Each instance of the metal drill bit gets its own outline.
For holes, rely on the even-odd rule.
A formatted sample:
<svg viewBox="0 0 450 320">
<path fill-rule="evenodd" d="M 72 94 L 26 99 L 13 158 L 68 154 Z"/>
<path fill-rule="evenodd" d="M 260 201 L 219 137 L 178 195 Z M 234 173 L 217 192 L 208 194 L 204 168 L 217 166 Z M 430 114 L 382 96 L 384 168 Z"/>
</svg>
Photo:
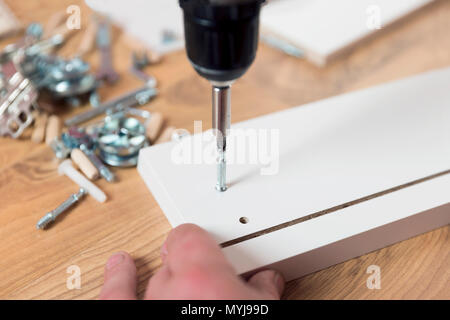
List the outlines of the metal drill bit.
<svg viewBox="0 0 450 320">
<path fill-rule="evenodd" d="M 213 102 L 213 127 L 216 137 L 218 156 L 216 189 L 221 192 L 226 191 L 227 190 L 226 181 L 226 141 L 228 132 L 230 127 L 231 105 L 231 86 L 228 84 L 214 84 L 212 90 Z"/>
<path fill-rule="evenodd" d="M 80 188 L 78 192 L 79 193 L 73 194 L 65 201 L 59 206 L 55 209 L 46 214 L 46 215 L 39 220 L 36 226 L 36 229 L 43 229 L 49 224 L 55 220 L 60 214 L 66 211 L 81 199 L 87 192 L 84 188 Z"/>
</svg>

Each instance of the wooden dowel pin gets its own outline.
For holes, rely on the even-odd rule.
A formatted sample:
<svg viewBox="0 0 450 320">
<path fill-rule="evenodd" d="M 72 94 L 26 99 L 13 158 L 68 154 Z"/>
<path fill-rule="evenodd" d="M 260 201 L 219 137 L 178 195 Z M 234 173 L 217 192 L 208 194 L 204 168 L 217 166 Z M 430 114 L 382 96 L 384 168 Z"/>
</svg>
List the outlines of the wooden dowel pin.
<svg viewBox="0 0 450 320">
<path fill-rule="evenodd" d="M 157 112 L 152 112 L 151 115 L 149 122 L 146 129 L 146 134 L 151 143 L 154 143 L 158 137 L 164 122 L 164 119 L 161 113 Z"/>
<path fill-rule="evenodd" d="M 97 24 L 91 21 L 90 21 L 88 26 L 83 35 L 76 53 L 76 57 L 81 57 L 88 53 L 94 48 L 97 30 Z"/>
<path fill-rule="evenodd" d="M 46 113 L 42 113 L 44 114 L 39 115 L 35 121 L 35 123 L 31 138 L 31 140 L 35 143 L 41 143 L 44 141 L 45 135 L 46 127 L 48 116 Z"/>
<path fill-rule="evenodd" d="M 45 141 L 48 146 L 54 139 L 59 137 L 61 132 L 61 128 L 62 124 L 61 123 L 61 119 L 57 116 L 53 115 L 48 118 L 46 129 L 45 137 Z"/>
<path fill-rule="evenodd" d="M 71 151 L 71 158 L 72 160 L 79 168 L 85 175 L 88 179 L 93 180 L 97 179 L 99 176 L 99 172 L 86 155 L 79 149 L 76 148 Z"/>
</svg>

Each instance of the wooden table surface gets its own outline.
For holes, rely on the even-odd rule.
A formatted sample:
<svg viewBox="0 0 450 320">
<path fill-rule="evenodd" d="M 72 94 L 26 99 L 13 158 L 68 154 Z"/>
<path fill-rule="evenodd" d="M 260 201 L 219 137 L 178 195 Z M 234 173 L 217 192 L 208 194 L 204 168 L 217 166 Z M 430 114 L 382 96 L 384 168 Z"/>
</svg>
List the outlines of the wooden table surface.
<svg viewBox="0 0 450 320">
<path fill-rule="evenodd" d="M 102 180 L 96 182 L 109 195 L 109 200 L 103 205 L 88 197 L 47 231 L 36 231 L 35 225 L 39 218 L 77 190 L 77 186 L 65 177 L 59 176 L 56 170 L 58 163 L 49 147 L 43 144 L 36 145 L 25 138 L 18 140 L 0 138 L 0 299 L 94 299 L 98 297 L 103 280 L 103 268 L 108 256 L 119 250 L 126 250 L 133 256 L 137 264 L 139 280 L 138 292 L 141 296 L 148 280 L 160 265 L 159 249 L 170 229 L 169 223 L 134 168 L 113 170 L 121 182 L 110 184 Z M 450 67 L 450 1 L 442 0 L 435 3 L 383 33 L 325 68 L 319 68 L 307 62 L 287 56 L 262 44 L 252 69 L 233 87 L 233 123 L 338 94 L 371 86 L 438 68 Z M 449 226 L 447 226 L 326 269 L 288 283 L 284 297 L 288 299 L 420 299 L 450 298 Z M 193 131 L 193 120 L 202 120 L 205 130 L 211 126 L 210 88 L 208 83 L 195 74 L 182 51 L 168 55 L 163 62 L 147 69 L 159 80 L 160 96 L 143 109 L 162 112 L 170 125 Z M 6 0 L 8 4 L 22 22 L 45 22 L 54 13 L 76 3 L 80 4 L 83 23 L 91 12 L 81 1 L 67 0 L 36 0 L 20 1 Z M 116 85 L 101 87 L 101 98 L 105 100 L 142 85 L 128 71 L 131 51 L 122 37 L 121 30 L 114 29 L 114 62 L 123 77 Z M 381 267 L 381 290 L 370 290 L 366 287 L 367 269 L 371 264 Z M 79 265 L 81 272 L 81 289 L 67 290 L 68 266 Z M 60 52 L 68 55 L 79 42 L 80 34 L 76 34 Z M 98 63 L 98 54 L 94 52 L 86 57 L 95 70 Z M 0 42 L 0 48 L 13 40 L 11 38 Z"/>
</svg>

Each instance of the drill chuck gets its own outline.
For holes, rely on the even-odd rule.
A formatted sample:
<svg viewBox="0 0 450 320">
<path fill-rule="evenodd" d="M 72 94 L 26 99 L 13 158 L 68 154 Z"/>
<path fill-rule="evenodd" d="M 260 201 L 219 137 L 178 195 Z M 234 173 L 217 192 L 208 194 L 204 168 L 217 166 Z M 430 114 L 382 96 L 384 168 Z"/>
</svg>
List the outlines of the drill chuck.
<svg viewBox="0 0 450 320">
<path fill-rule="evenodd" d="M 183 10 L 186 48 L 188 57 L 197 72 L 208 80 L 221 83 L 234 81 L 243 75 L 252 63 L 255 57 L 258 44 L 259 30 L 259 15 L 261 7 L 265 0 L 180 0 L 180 5 Z"/>
<path fill-rule="evenodd" d="M 218 156 L 216 189 L 221 192 L 226 191 L 226 160 L 227 136 L 230 128 L 231 106 L 231 83 L 243 75 L 252 63 L 255 57 L 258 44 L 259 30 L 259 17 L 261 6 L 266 0 L 180 0 L 180 5 L 183 10 L 184 16 L 185 44 L 188 57 L 197 72 L 213 84 L 213 129 L 215 129 Z"/>
</svg>

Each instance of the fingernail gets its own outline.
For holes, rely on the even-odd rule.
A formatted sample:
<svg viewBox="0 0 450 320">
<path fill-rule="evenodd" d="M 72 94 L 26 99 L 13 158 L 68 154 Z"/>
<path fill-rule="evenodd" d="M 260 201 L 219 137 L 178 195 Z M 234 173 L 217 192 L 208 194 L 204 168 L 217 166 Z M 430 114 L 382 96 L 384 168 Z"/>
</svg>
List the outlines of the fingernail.
<svg viewBox="0 0 450 320">
<path fill-rule="evenodd" d="M 275 285 L 280 295 L 282 294 L 284 289 L 285 283 L 285 282 L 282 276 L 277 272 L 276 272 L 273 279 Z"/>
<path fill-rule="evenodd" d="M 113 255 L 108 259 L 106 266 L 107 269 L 111 269 L 118 265 L 119 264 L 123 261 L 125 257 L 124 256 L 122 253 L 117 253 Z"/>
</svg>

